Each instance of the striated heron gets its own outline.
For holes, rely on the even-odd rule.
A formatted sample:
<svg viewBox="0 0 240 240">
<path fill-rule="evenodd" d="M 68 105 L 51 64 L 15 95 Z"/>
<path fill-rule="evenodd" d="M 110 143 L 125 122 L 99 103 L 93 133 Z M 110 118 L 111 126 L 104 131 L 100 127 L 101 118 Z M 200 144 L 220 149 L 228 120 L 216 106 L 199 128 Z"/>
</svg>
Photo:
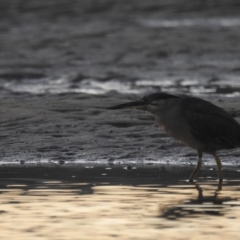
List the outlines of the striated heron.
<svg viewBox="0 0 240 240">
<path fill-rule="evenodd" d="M 192 183 L 201 168 L 202 162 L 202 156 L 203 152 L 212 154 L 217 164 L 218 170 L 219 181 L 223 181 L 222 172 L 222 167 L 221 162 L 216 153 L 218 150 L 235 148 L 240 147 L 240 124 L 229 114 L 219 107 L 205 100 L 193 97 L 183 96 L 178 96 L 165 93 L 153 93 L 138 100 L 111 107 L 108 109 L 122 109 L 133 108 L 143 110 L 151 113 L 162 130 L 166 132 L 170 136 L 174 138 L 197 151 L 198 159 L 197 166 L 188 180 Z"/>
</svg>

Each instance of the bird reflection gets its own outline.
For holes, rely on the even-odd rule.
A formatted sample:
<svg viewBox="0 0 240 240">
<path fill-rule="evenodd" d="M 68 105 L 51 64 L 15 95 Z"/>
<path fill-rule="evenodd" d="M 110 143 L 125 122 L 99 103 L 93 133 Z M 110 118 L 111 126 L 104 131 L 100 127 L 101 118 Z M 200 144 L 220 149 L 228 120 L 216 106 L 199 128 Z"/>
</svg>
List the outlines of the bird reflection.
<svg viewBox="0 0 240 240">
<path fill-rule="evenodd" d="M 230 202 L 238 199 L 234 198 L 227 196 L 228 197 L 223 196 L 219 196 L 221 192 L 222 188 L 222 184 L 223 183 L 219 182 L 216 189 L 214 190 L 212 185 L 204 185 L 204 188 L 197 184 L 192 183 L 191 185 L 197 190 L 197 197 L 195 198 L 186 199 L 183 201 L 173 206 L 169 206 L 163 211 L 159 217 L 163 217 L 171 220 L 175 220 L 180 218 L 189 217 L 195 217 L 199 215 L 208 215 L 223 216 L 225 213 L 225 209 L 232 203 Z M 204 196 L 204 193 L 207 193 L 206 196 Z M 229 205 L 224 203 L 229 202 Z M 209 193 L 211 194 L 209 197 Z"/>
<path fill-rule="evenodd" d="M 218 182 L 218 185 L 216 190 L 215 191 L 213 196 L 211 197 L 204 197 L 203 194 L 203 190 L 200 186 L 199 184 L 195 183 L 189 183 L 193 185 L 194 185 L 196 189 L 198 192 L 198 198 L 196 199 L 200 200 L 207 201 L 211 198 L 212 199 L 217 199 L 217 197 L 219 193 L 222 189 L 222 182 Z"/>
</svg>

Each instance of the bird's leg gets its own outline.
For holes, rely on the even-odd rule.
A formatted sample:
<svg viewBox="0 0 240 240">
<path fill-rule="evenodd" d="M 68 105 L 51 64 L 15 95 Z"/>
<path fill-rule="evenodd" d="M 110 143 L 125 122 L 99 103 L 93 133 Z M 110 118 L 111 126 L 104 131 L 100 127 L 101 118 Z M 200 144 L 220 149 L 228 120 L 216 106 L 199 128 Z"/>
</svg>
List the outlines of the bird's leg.
<svg viewBox="0 0 240 240">
<path fill-rule="evenodd" d="M 198 160 L 197 165 L 195 169 L 191 175 L 189 179 L 189 182 L 193 182 L 194 179 L 201 168 L 202 164 L 202 153 L 201 151 L 197 151 L 198 156 Z"/>
<path fill-rule="evenodd" d="M 216 154 L 217 153 L 213 153 L 213 155 L 217 164 L 218 170 L 219 182 L 222 182 L 223 181 L 222 170 L 221 160 L 219 158 Z"/>
<path fill-rule="evenodd" d="M 219 181 L 218 183 L 218 187 L 216 191 L 216 194 L 219 193 L 217 192 L 222 190 L 222 181 Z"/>
</svg>

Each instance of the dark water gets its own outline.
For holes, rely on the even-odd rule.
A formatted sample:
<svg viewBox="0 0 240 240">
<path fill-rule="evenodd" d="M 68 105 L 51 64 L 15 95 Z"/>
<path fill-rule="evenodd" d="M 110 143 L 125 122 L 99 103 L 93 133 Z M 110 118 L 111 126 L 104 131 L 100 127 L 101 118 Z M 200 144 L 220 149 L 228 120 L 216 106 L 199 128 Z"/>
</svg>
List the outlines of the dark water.
<svg viewBox="0 0 240 240">
<path fill-rule="evenodd" d="M 201 239 L 205 236 L 209 239 L 240 239 L 238 230 L 240 217 L 240 188 L 238 176 L 238 172 L 231 170 L 225 171 L 225 179 L 222 186 L 218 185 L 213 171 L 203 170 L 197 184 L 189 184 L 186 180 L 193 168 L 166 167 L 162 166 L 154 167 L 137 167 L 129 166 L 121 167 L 107 166 L 103 167 L 97 166 L 87 167 L 75 165 L 71 167 L 42 166 L 36 167 L 5 167 L 1 168 L 0 186 L 1 216 L 0 224 L 1 228 L 0 236 L 4 239 L 16 238 L 20 239 L 157 239 L 161 238 L 168 239 L 193 239 Z"/>
<path fill-rule="evenodd" d="M 208 1 L 200 2 L 196 0 L 190 2 L 183 0 L 137 2 L 133 0 L 125 1 L 102 1 L 96 0 L 90 1 L 78 0 L 24 1 L 14 0 L 8 1 L 2 0 L 0 4 L 1 17 L 0 86 L 2 93 L 58 94 L 71 93 L 106 94 L 110 91 L 115 91 L 125 94 L 145 94 L 151 91 L 165 91 L 187 93 L 193 95 L 221 94 L 233 97 L 239 95 L 240 84 L 239 79 L 239 44 L 240 9 L 238 1 Z"/>
</svg>

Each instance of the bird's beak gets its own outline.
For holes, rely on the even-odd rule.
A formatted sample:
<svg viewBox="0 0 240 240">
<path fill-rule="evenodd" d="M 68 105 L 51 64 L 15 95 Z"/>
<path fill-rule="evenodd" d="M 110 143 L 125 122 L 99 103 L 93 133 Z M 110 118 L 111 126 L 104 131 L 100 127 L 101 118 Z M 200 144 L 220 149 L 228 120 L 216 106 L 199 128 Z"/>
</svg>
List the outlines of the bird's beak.
<svg viewBox="0 0 240 240">
<path fill-rule="evenodd" d="M 138 101 L 133 101 L 131 102 L 118 105 L 111 107 L 107 108 L 113 110 L 117 109 L 121 109 L 136 108 L 140 108 L 145 105 L 147 104 L 145 102 L 141 100 L 136 100 Z"/>
</svg>

